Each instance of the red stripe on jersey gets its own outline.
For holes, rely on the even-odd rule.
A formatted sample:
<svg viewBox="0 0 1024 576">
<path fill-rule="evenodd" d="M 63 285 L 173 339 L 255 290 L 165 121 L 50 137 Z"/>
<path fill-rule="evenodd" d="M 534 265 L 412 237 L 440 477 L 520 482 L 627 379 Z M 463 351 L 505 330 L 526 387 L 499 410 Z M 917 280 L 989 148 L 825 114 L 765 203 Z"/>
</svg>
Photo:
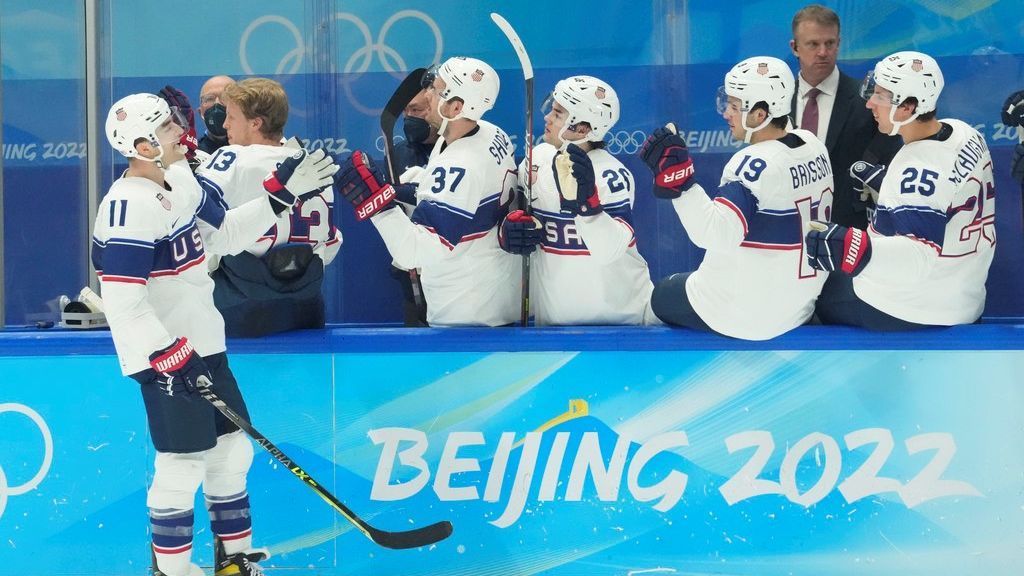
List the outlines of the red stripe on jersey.
<svg viewBox="0 0 1024 576">
<path fill-rule="evenodd" d="M 734 203 L 723 197 L 720 196 L 713 199 L 714 201 L 726 206 L 732 210 L 737 216 L 742 224 L 744 237 L 748 236 L 749 228 L 746 219 L 742 212 Z"/>
<path fill-rule="evenodd" d="M 450 250 L 454 250 L 454 246 L 442 236 L 438 234 L 434 228 L 428 226 L 424 228 L 432 234 L 436 236 L 439 241 Z"/>
<path fill-rule="evenodd" d="M 484 237 L 489 233 L 489 229 L 488 231 L 481 232 L 473 234 L 466 235 L 461 238 L 459 242 L 467 242 Z"/>
<path fill-rule="evenodd" d="M 180 273 L 205 261 L 205 253 L 197 259 L 189 262 L 174 270 L 155 272 L 150 273 L 150 277 L 156 277 L 176 275 L 180 274 Z"/>
<path fill-rule="evenodd" d="M 141 278 L 124 276 L 106 275 L 98 272 L 97 274 L 100 280 L 104 282 L 111 282 L 126 283 L 146 285 L 148 280 Z"/>
<path fill-rule="evenodd" d="M 741 246 L 759 249 L 776 250 L 780 251 L 801 250 L 804 245 L 799 243 L 795 244 L 777 244 L 746 241 L 741 242 Z"/>
</svg>

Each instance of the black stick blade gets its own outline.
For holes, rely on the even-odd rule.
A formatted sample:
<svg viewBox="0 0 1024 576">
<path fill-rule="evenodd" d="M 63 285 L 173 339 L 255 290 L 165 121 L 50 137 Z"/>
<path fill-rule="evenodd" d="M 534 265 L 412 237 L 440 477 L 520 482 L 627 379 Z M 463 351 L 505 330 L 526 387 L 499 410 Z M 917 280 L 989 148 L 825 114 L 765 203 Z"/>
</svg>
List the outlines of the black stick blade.
<svg viewBox="0 0 1024 576">
<path fill-rule="evenodd" d="M 445 539 L 453 533 L 453 527 L 450 521 L 442 521 L 430 525 L 407 531 L 389 532 L 373 528 L 369 529 L 368 534 L 372 541 L 381 546 L 392 549 L 407 549 L 430 545 Z"/>
</svg>

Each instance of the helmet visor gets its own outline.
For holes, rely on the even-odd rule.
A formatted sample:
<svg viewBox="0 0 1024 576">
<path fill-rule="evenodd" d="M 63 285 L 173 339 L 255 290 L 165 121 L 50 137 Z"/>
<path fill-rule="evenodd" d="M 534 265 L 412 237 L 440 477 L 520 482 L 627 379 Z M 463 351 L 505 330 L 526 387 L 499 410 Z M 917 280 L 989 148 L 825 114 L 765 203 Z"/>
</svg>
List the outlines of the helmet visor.
<svg viewBox="0 0 1024 576">
<path fill-rule="evenodd" d="M 729 97 L 724 86 L 719 86 L 716 96 L 716 109 L 719 114 L 724 114 L 728 110 L 729 106 Z"/>
<path fill-rule="evenodd" d="M 860 93 L 862 98 L 867 101 L 873 101 L 877 103 L 888 105 L 891 104 L 896 105 L 892 92 L 879 85 L 876 79 L 875 72 L 872 70 L 867 73 L 862 83 Z"/>
</svg>

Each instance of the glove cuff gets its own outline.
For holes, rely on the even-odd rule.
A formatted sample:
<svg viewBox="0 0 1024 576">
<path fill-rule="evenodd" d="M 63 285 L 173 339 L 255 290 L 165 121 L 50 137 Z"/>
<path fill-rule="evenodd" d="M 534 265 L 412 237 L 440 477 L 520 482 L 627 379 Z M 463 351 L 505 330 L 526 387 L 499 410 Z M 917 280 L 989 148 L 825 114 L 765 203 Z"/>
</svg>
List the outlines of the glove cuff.
<svg viewBox="0 0 1024 576">
<path fill-rule="evenodd" d="M 175 342 L 167 349 L 155 352 L 150 357 L 150 363 L 153 369 L 158 372 L 166 373 L 181 369 L 186 364 L 193 353 L 194 349 L 190 342 L 184 336 L 175 340 Z"/>
<path fill-rule="evenodd" d="M 393 186 L 389 184 L 385 184 L 379 188 L 362 202 L 356 206 L 356 216 L 358 221 L 362 221 L 386 210 L 394 207 L 394 201 L 396 197 L 396 192 Z"/>
</svg>

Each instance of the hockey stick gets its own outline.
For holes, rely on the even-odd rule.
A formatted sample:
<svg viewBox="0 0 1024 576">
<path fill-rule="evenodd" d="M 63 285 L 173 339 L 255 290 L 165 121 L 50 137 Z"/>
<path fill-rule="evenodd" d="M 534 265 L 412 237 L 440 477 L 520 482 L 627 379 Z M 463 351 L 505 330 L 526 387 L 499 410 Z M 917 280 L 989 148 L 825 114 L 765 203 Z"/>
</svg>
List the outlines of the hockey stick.
<svg viewBox="0 0 1024 576">
<path fill-rule="evenodd" d="M 525 202 L 523 208 L 527 215 L 532 215 L 533 151 L 533 117 L 534 95 L 534 74 L 531 61 L 523 43 L 518 35 L 509 22 L 498 13 L 490 13 L 491 18 L 507 38 L 516 52 L 524 75 L 526 107 L 525 118 L 525 153 L 527 174 Z M 522 294 L 521 325 L 526 327 L 530 313 L 530 254 L 524 254 L 522 261 Z"/>
<path fill-rule="evenodd" d="M 422 89 L 421 82 L 426 69 L 418 68 L 411 72 L 400 84 L 386 104 L 380 118 L 381 129 L 384 137 L 384 144 L 385 160 L 392 183 L 398 184 L 399 173 L 396 164 L 393 132 L 399 115 L 403 112 L 405 108 Z M 424 317 L 425 303 L 422 288 L 417 272 L 415 268 L 408 270 L 413 294 L 413 299 L 419 316 Z"/>
<path fill-rule="evenodd" d="M 407 531 L 390 532 L 375 528 L 363 520 L 318 483 L 296 463 L 292 460 L 223 401 L 213 392 L 211 380 L 200 376 L 199 394 L 222 414 L 259 444 L 287 468 L 372 541 L 380 546 L 392 549 L 407 549 L 429 545 L 447 538 L 453 532 L 453 526 L 448 520 Z"/>
</svg>

